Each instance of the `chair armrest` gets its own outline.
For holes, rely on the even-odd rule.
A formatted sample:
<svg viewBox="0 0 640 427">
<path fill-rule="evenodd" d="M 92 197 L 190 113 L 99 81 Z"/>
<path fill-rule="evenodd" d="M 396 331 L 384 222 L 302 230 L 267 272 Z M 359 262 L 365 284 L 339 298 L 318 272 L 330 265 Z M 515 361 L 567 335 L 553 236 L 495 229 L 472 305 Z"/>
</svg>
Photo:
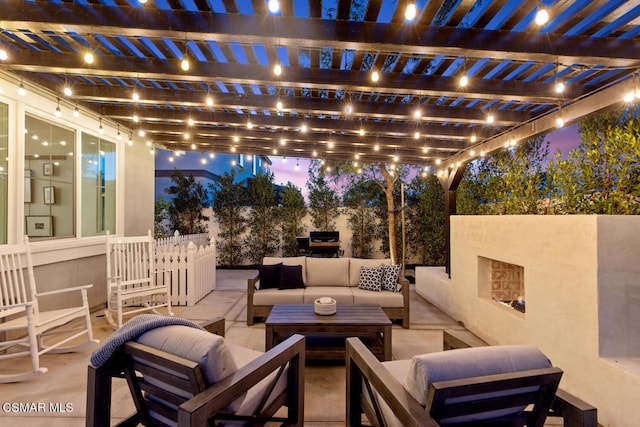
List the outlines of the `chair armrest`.
<svg viewBox="0 0 640 427">
<path fill-rule="evenodd" d="M 305 341 L 303 335 L 294 335 L 271 349 L 227 377 L 203 391 L 181 405 L 178 411 L 178 426 L 206 426 L 209 419 L 218 413 L 256 384 L 286 363 L 291 362 L 288 371 L 288 393 L 296 397 L 289 400 L 290 404 L 295 404 L 297 408 L 288 407 L 290 411 L 299 412 L 303 408 L 304 392 Z"/>
<path fill-rule="evenodd" d="M 43 296 L 59 294 L 68 292 L 79 291 L 85 290 L 90 288 L 93 287 L 93 284 L 87 284 L 89 285 L 78 286 L 69 288 L 65 288 L 51 291 L 37 293 L 36 296 Z"/>
<path fill-rule="evenodd" d="M 558 389 L 552 406 L 550 415 L 563 417 L 564 421 L 564 427 L 597 427 L 597 408 L 585 402 L 573 395 L 563 390 Z"/>
<path fill-rule="evenodd" d="M 256 285 L 259 281 L 259 276 L 257 273 L 255 276 L 248 279 L 247 282 L 248 287 L 247 290 L 249 295 L 252 295 L 256 290 Z"/>
<path fill-rule="evenodd" d="M 367 381 L 391 409 L 398 419 L 401 425 L 412 427 L 440 427 L 427 412 L 410 394 L 358 338 L 346 338 L 347 399 L 347 425 L 360 425 L 357 421 L 352 422 L 352 420 L 359 420 L 361 416 L 361 406 L 362 396 L 366 391 L 362 389 L 362 380 Z M 374 426 L 377 421 L 370 420 Z"/>
<path fill-rule="evenodd" d="M 209 332 L 223 337 L 225 336 L 225 317 L 218 317 L 212 319 L 199 322 L 199 325 Z"/>
</svg>

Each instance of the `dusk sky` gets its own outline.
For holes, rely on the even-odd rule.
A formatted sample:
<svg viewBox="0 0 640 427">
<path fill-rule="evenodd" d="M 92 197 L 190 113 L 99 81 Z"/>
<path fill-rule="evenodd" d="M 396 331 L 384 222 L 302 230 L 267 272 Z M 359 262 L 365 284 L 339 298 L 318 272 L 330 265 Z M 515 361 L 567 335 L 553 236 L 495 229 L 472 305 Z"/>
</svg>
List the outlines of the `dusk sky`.
<svg viewBox="0 0 640 427">
<path fill-rule="evenodd" d="M 288 158 L 284 161 L 282 157 L 269 156 L 273 163 L 270 169 L 274 174 L 275 184 L 285 184 L 290 181 L 300 188 L 304 196 L 307 197 L 308 192 L 305 186 L 306 181 L 308 177 L 308 168 L 311 160 L 305 159 Z M 577 146 L 579 142 L 579 137 L 576 124 L 574 124 L 548 134 L 547 138 L 550 142 L 550 159 L 554 156 L 556 150 L 560 149 L 563 155 L 566 156 L 568 152 Z"/>
</svg>

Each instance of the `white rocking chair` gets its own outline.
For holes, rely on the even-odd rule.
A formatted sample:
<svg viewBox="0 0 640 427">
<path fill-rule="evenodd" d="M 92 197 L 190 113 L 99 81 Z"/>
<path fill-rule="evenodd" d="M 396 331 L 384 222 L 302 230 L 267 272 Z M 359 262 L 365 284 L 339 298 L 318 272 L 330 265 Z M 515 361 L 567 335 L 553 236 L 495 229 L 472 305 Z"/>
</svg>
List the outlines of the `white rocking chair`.
<svg viewBox="0 0 640 427">
<path fill-rule="evenodd" d="M 116 329 L 122 326 L 124 317 L 134 315 L 141 312 L 150 311 L 160 314 L 156 309 L 167 306 L 168 315 L 172 316 L 171 305 L 170 284 L 157 284 L 154 258 L 153 239 L 150 230 L 147 236 L 120 237 L 107 234 L 107 284 L 108 290 L 106 318 L 110 325 Z"/>
<path fill-rule="evenodd" d="M 33 266 L 28 238 L 25 236 L 23 244 L 7 245 L 0 245 L 0 361 L 30 355 L 33 369 L 27 371 L 14 373 L 0 373 L 0 383 L 9 383 L 22 381 L 47 372 L 47 368 L 40 366 L 39 356 L 46 353 L 62 353 L 79 351 L 100 341 L 93 339 L 87 291 L 92 285 L 79 286 L 46 292 L 37 292 L 34 276 Z M 39 303 L 49 297 L 71 292 L 78 292 L 81 305 L 48 311 L 39 311 Z M 86 333 L 87 341 L 80 344 L 64 345 Z M 75 319 L 82 319 L 64 328 L 60 327 Z"/>
</svg>

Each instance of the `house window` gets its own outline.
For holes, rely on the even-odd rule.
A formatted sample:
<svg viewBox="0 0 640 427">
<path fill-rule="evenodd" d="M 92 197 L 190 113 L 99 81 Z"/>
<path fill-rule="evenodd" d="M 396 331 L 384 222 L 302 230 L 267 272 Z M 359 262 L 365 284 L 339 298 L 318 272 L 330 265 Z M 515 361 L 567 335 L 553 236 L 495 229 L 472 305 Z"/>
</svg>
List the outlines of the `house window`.
<svg viewBox="0 0 640 427">
<path fill-rule="evenodd" d="M 237 165 L 240 167 L 244 167 L 244 156 L 243 154 L 239 154 L 237 157 Z"/>
<path fill-rule="evenodd" d="M 0 156 L 0 244 L 7 244 L 8 200 L 8 105 L 6 104 L 0 103 L 0 152 L 4 153 L 4 155 Z"/>
<path fill-rule="evenodd" d="M 25 149 L 25 170 L 24 174 L 25 184 L 25 232 L 31 239 L 44 239 L 54 237 L 73 237 L 75 233 L 74 180 L 75 132 L 70 129 L 27 115 L 25 121 L 24 145 Z"/>
<path fill-rule="evenodd" d="M 116 197 L 116 144 L 83 132 L 82 137 L 82 177 L 82 236 L 91 236 L 105 234 L 106 232 L 115 233 Z"/>
</svg>

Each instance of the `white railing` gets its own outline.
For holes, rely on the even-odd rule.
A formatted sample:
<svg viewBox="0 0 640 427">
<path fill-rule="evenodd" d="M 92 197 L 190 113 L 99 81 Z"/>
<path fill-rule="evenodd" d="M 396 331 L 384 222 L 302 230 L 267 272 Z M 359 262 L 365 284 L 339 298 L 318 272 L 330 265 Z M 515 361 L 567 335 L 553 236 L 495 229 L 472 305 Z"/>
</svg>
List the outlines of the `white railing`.
<svg viewBox="0 0 640 427">
<path fill-rule="evenodd" d="M 207 245 L 197 246 L 192 240 L 185 244 L 156 243 L 155 248 L 157 274 L 156 279 L 159 283 L 171 283 L 171 305 L 180 305 L 193 306 L 216 288 L 216 254 L 215 243 L 208 244 L 208 236 L 204 234 L 207 238 Z"/>
<path fill-rule="evenodd" d="M 177 246 L 188 245 L 189 242 L 193 242 L 197 246 L 207 246 L 209 243 L 209 234 L 207 233 L 192 234 L 182 235 L 176 230 L 173 236 L 157 239 L 155 241 L 156 246 L 161 245 Z"/>
</svg>

